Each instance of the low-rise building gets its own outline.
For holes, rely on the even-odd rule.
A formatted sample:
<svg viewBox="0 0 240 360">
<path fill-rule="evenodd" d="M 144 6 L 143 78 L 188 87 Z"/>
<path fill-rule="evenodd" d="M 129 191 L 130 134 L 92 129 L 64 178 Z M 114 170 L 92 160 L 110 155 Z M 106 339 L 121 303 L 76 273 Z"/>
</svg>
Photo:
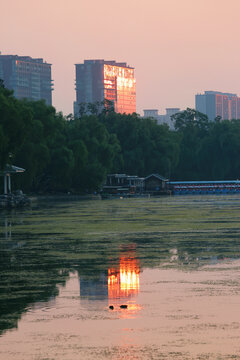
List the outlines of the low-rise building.
<svg viewBox="0 0 240 360">
<path fill-rule="evenodd" d="M 179 112 L 180 112 L 180 108 L 166 108 L 166 114 L 159 114 L 157 109 L 147 109 L 143 110 L 144 112 L 144 117 L 150 117 L 156 119 L 158 124 L 166 124 L 168 125 L 170 129 L 174 129 L 174 124 L 172 120 L 171 121 L 171 116 Z"/>
<path fill-rule="evenodd" d="M 158 174 L 152 174 L 148 176 L 143 180 L 144 185 L 143 187 L 145 192 L 151 193 L 154 194 L 160 194 L 167 191 L 168 189 L 168 182 L 169 180 Z"/>
<path fill-rule="evenodd" d="M 102 189 L 103 193 L 107 194 L 116 195 L 129 195 L 140 194 L 144 195 L 148 194 L 157 195 L 168 194 L 169 190 L 168 185 L 169 180 L 158 174 L 152 174 L 146 177 L 147 178 L 143 178 L 136 176 L 132 176 L 124 174 L 108 174 L 107 177 L 106 182 Z"/>
<path fill-rule="evenodd" d="M 132 176 L 124 174 L 108 174 L 107 177 L 106 182 L 102 189 L 104 193 L 113 194 L 132 194 L 139 193 L 143 191 L 143 178 L 141 178 L 137 176 Z"/>
</svg>

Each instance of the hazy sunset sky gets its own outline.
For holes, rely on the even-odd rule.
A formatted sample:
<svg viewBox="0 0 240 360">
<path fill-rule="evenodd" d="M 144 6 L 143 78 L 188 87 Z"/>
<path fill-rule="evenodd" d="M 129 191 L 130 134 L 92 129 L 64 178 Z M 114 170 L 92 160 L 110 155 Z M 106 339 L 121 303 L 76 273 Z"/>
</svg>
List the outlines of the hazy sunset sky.
<svg viewBox="0 0 240 360">
<path fill-rule="evenodd" d="M 205 90 L 216 90 L 236 93 L 240 95 L 240 46 L 239 28 L 240 0 L 110 0 L 6 0 L 1 0 L 0 11 L 1 15 L 0 30 L 0 51 L 4 54 L 28 55 L 34 57 L 41 57 L 52 65 L 52 77 L 54 81 L 53 105 L 65 114 L 71 113 L 75 96 L 75 63 L 79 63 L 86 59 L 99 59 L 123 61 L 134 67 L 137 84 L 137 110 L 140 114 L 144 108 L 158 108 L 162 114 L 166 107 L 194 107 L 194 95 Z"/>
</svg>

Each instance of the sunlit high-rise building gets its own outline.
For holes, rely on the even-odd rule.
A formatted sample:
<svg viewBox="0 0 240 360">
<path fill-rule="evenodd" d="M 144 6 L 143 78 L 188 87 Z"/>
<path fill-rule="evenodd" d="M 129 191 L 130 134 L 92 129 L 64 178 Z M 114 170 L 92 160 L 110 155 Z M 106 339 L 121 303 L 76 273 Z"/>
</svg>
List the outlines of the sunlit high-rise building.
<svg viewBox="0 0 240 360">
<path fill-rule="evenodd" d="M 79 109 L 79 104 L 84 103 L 94 103 L 98 101 L 108 100 L 113 102 L 115 111 L 119 113 L 123 113 L 130 114 L 136 111 L 136 81 L 134 75 L 134 68 L 129 66 L 125 63 L 119 63 L 114 61 L 96 60 L 84 60 L 84 63 L 80 64 L 76 64 L 76 101 L 74 105 L 75 110 L 74 112 L 76 116 Z"/>
<path fill-rule="evenodd" d="M 205 114 L 208 116 L 209 120 L 213 120 L 219 116 L 224 120 L 240 119 L 240 98 L 235 94 L 229 93 L 225 93 L 214 91 L 205 91 L 204 94 L 197 94 L 195 97 L 195 106 L 196 110 Z"/>
<path fill-rule="evenodd" d="M 32 100 L 45 100 L 47 105 L 52 105 L 52 91 L 51 68 L 51 64 L 44 62 L 42 58 L 33 58 L 29 56 L 7 55 L 0 55 L 0 77 L 4 82 L 4 86 L 9 89 L 14 91 L 14 96 L 19 99 L 24 98 Z"/>
</svg>

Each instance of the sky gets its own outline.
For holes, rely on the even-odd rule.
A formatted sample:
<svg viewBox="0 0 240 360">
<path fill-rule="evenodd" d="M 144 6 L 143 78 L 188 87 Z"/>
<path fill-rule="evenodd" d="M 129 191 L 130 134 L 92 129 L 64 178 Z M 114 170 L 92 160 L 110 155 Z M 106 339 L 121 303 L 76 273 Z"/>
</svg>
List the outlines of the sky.
<svg viewBox="0 0 240 360">
<path fill-rule="evenodd" d="M 159 109 L 159 113 L 164 113 L 166 107 L 178 107 L 182 109 L 195 106 L 195 94 L 208 90 L 215 90 L 240 94 L 240 65 L 239 26 L 240 0 L 87 0 L 0 0 L 0 50 L 2 54 L 14 54 L 42 58 L 52 65 L 52 77 L 54 81 L 53 104 L 58 111 L 68 114 L 73 112 L 73 102 L 75 98 L 75 64 L 80 63 L 87 59 L 101 59 L 125 62 L 135 68 L 137 107 L 137 112 L 142 114 L 144 109 Z"/>
</svg>

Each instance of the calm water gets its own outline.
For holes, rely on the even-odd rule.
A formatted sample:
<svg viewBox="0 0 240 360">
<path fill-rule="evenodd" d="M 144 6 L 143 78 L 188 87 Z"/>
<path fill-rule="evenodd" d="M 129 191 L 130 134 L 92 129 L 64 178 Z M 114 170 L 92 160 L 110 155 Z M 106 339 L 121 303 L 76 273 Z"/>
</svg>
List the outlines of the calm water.
<svg viewBox="0 0 240 360">
<path fill-rule="evenodd" d="M 39 204 L 28 210 L 0 214 L 0 356 L 1 360 L 110 359 L 240 359 L 240 195 L 216 196 L 172 197 L 152 199 L 125 199 L 121 200 Z"/>
</svg>

